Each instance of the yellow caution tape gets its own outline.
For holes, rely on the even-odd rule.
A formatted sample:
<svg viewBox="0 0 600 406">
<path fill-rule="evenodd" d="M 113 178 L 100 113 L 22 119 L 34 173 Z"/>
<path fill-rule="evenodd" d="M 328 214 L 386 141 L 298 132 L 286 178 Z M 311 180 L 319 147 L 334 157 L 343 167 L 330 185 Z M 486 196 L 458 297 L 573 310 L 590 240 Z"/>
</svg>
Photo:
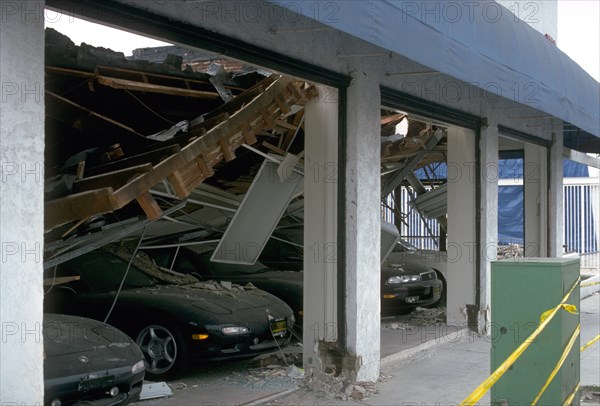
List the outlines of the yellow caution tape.
<svg viewBox="0 0 600 406">
<path fill-rule="evenodd" d="M 590 282 L 581 284 L 580 288 L 581 287 L 587 287 L 596 285 L 600 284 L 600 281 L 596 281 L 594 282 Z"/>
<path fill-rule="evenodd" d="M 504 374 L 514 363 L 545 328 L 566 302 L 574 290 L 579 284 L 581 279 L 579 276 L 578 278 L 559 304 L 547 314 L 543 322 L 534 330 L 530 336 L 526 338 L 508 358 L 485 380 L 468 396 L 460 404 L 460 406 L 468 406 L 473 405 L 483 397 L 487 392 Z"/>
<path fill-rule="evenodd" d="M 580 348 L 580 352 L 582 352 L 586 349 L 593 345 L 595 343 L 599 341 L 600 339 L 600 335 L 597 335 L 595 338 L 590 341 Z"/>
<path fill-rule="evenodd" d="M 562 354 L 558 362 L 555 367 L 550 374 L 544 385 L 536 397 L 531 404 L 531 406 L 535 406 L 560 369 L 574 345 L 577 338 L 580 334 L 580 325 L 578 325 L 571 337 L 569 341 L 564 349 Z"/>
<path fill-rule="evenodd" d="M 563 404 L 563 406 L 570 406 L 572 403 L 574 398 L 578 391 L 580 387 L 580 383 L 578 383 L 571 394 L 568 396 Z"/>
<path fill-rule="evenodd" d="M 567 304 L 560 304 L 562 305 L 557 305 L 572 314 L 578 314 L 577 309 L 575 305 Z M 540 318 L 540 323 L 544 322 L 546 319 L 555 309 L 553 308 L 554 309 L 550 309 L 542 314 Z"/>
</svg>

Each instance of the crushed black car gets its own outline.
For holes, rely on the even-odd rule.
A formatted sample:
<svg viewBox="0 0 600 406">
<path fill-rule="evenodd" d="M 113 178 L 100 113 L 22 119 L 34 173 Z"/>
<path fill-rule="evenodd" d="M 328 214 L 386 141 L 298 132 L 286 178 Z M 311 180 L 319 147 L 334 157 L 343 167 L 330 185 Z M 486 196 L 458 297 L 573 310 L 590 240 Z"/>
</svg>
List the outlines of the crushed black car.
<svg viewBox="0 0 600 406">
<path fill-rule="evenodd" d="M 197 362 L 251 357 L 285 346 L 290 340 L 289 329 L 293 327 L 295 320 L 292 310 L 278 298 L 253 286 L 244 287 L 226 282 L 202 282 L 190 275 L 182 275 L 159 268 L 146 254 L 139 252 L 128 267 L 132 252 L 124 246 L 111 246 L 78 257 L 59 266 L 55 276 L 75 276 L 81 279 L 54 287 L 45 299 L 46 311 L 70 313 L 106 321 L 130 335 L 140 347 L 146 362 L 146 374 L 151 378 L 169 379 L 181 375 L 193 360 Z"/>
<path fill-rule="evenodd" d="M 81 317 L 58 314 L 45 314 L 43 323 L 44 339 L 44 369 L 45 405 L 56 406 L 75 404 L 106 405 L 124 405 L 139 400 L 145 372 L 143 355 L 139 348 L 127 335 L 113 327 L 98 321 Z"/>
<path fill-rule="evenodd" d="M 382 267 L 381 279 L 382 311 L 408 314 L 418 307 L 422 307 L 435 304 L 439 302 L 442 294 L 443 286 L 442 281 L 437 278 L 437 274 L 434 269 L 414 264 L 394 263 L 390 263 Z"/>
<path fill-rule="evenodd" d="M 303 272 L 289 271 L 279 271 L 268 267 L 258 261 L 253 265 L 222 263 L 209 261 L 214 250 L 205 246 L 193 246 L 176 248 L 153 249 L 146 251 L 160 266 L 167 268 L 172 266 L 175 271 L 186 274 L 191 274 L 202 280 L 227 281 L 244 285 L 250 283 L 262 290 L 270 293 L 284 301 L 293 309 L 296 320 L 300 323 L 302 319 L 303 299 Z M 299 266 L 297 262 L 295 268 L 302 267 L 302 262 L 300 257 Z"/>
</svg>

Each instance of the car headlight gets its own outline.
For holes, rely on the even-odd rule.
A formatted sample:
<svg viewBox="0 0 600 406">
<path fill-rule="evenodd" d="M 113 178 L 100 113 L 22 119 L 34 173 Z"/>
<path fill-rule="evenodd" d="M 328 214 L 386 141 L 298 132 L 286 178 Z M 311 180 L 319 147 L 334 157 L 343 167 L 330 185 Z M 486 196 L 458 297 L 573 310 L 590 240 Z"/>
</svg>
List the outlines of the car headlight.
<svg viewBox="0 0 600 406">
<path fill-rule="evenodd" d="M 226 335 L 236 335 L 247 334 L 250 332 L 249 328 L 240 326 L 230 326 L 228 327 L 224 327 L 220 330 Z"/>
<path fill-rule="evenodd" d="M 136 374 L 144 370 L 145 369 L 145 365 L 144 360 L 140 360 L 132 366 L 131 370 L 132 374 Z"/>
<path fill-rule="evenodd" d="M 393 276 L 388 278 L 386 282 L 386 284 L 398 284 L 402 283 L 419 282 L 421 279 L 419 275 L 401 275 L 397 276 Z"/>
</svg>

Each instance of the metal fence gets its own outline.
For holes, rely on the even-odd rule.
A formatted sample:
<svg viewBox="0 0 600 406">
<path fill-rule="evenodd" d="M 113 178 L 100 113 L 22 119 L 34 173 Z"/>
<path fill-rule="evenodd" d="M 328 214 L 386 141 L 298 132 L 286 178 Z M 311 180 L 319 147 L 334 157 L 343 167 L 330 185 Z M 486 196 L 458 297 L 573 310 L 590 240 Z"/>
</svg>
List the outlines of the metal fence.
<svg viewBox="0 0 600 406">
<path fill-rule="evenodd" d="M 591 253 L 600 251 L 600 183 L 598 178 L 564 178 L 563 204 L 564 208 L 564 243 L 568 252 L 577 252 L 581 254 Z M 403 186 L 398 209 L 401 214 L 401 223 L 396 221 L 401 237 L 421 249 L 430 249 L 437 250 L 439 242 L 439 229 L 437 220 L 424 218 L 410 205 L 411 193 Z M 395 201 L 392 193 L 386 201 L 388 207 L 382 207 L 382 219 L 394 223 L 395 219 L 394 211 Z"/>
<path fill-rule="evenodd" d="M 564 215 L 564 242 L 567 252 L 577 252 L 581 254 L 587 253 L 598 252 L 599 248 L 600 232 L 600 184 L 597 178 L 566 178 L 564 181 L 563 199 Z"/>
<path fill-rule="evenodd" d="M 396 222 L 401 237 L 418 248 L 420 249 L 439 250 L 439 227 L 437 219 L 430 219 L 422 217 L 416 209 L 410 204 L 411 200 L 411 196 L 414 192 L 410 188 L 402 187 L 400 200 L 398 210 L 402 214 L 400 222 Z M 396 206 L 394 192 L 388 198 L 386 202 L 388 206 L 382 209 L 382 219 L 391 223 L 395 223 L 395 216 L 393 210 Z"/>
</svg>

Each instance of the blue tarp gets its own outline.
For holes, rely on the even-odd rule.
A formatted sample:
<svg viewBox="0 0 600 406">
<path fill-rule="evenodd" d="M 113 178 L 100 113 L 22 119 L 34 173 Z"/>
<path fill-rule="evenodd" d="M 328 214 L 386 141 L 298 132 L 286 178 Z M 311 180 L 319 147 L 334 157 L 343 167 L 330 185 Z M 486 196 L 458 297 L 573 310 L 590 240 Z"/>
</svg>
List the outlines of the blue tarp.
<svg viewBox="0 0 600 406">
<path fill-rule="evenodd" d="M 292 2 L 285 0 L 269 0 L 289 13 L 300 14 L 377 46 L 404 56 L 428 67 L 488 91 L 538 109 L 573 124 L 597 137 L 600 137 L 600 84 L 540 33 L 513 15 L 510 11 L 492 0 L 467 2 L 384 0 L 362 1 L 322 1 Z M 515 84 L 520 91 L 515 94 Z"/>
<path fill-rule="evenodd" d="M 498 237 L 500 243 L 514 243 L 523 244 L 524 238 L 524 191 L 522 185 L 499 186 L 498 195 Z M 514 157 L 507 159 L 499 159 L 498 164 L 498 179 L 513 179 L 517 182 L 523 178 L 524 167 L 522 158 L 518 158 L 518 154 L 513 154 Z M 563 177 L 589 177 L 588 166 L 565 159 L 563 163 Z M 432 169 L 427 171 L 421 168 L 415 171 L 415 175 L 421 179 L 446 179 L 447 167 L 445 163 L 434 165 Z M 586 240 L 587 246 L 578 248 L 584 252 L 596 251 L 598 242 L 593 240 Z M 590 223 L 594 224 L 590 217 L 594 215 L 590 208 L 587 212 Z M 573 243 L 578 246 L 582 244 L 577 244 L 578 239 Z"/>
</svg>

